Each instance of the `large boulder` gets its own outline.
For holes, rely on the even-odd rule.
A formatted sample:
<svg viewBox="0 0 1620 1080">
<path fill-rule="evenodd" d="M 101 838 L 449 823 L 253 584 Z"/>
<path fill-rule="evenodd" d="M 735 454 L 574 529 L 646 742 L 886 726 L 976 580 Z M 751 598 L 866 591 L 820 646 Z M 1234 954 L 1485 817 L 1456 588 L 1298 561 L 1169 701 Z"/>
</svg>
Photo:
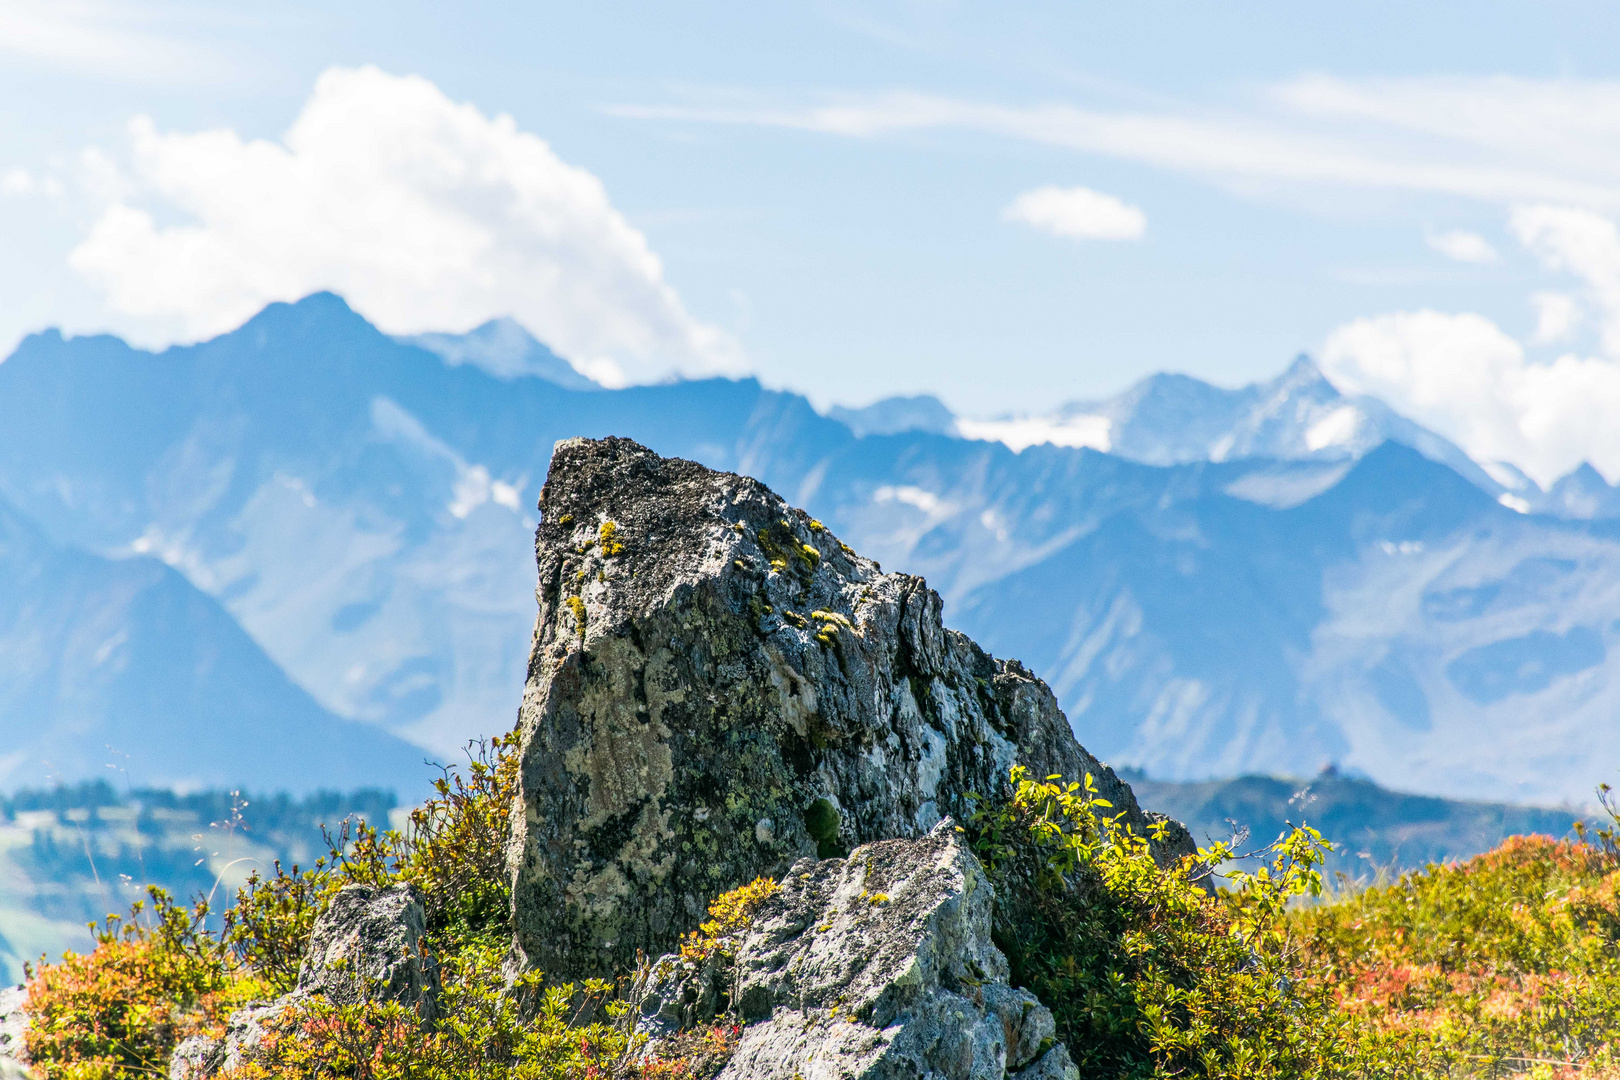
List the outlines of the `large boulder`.
<svg viewBox="0 0 1620 1080">
<path fill-rule="evenodd" d="M 425 913 L 412 887 L 400 884 L 383 889 L 355 884 L 342 888 L 315 922 L 294 990 L 271 1002 L 249 1005 L 230 1015 L 223 1037 L 195 1036 L 180 1042 L 170 1059 L 169 1080 L 202 1080 L 235 1070 L 253 1059 L 283 1012 L 318 996 L 340 1006 L 365 1002 L 398 1002 L 414 1011 L 425 1024 L 436 1018 L 439 988 L 437 964 L 425 948 Z"/>
<path fill-rule="evenodd" d="M 887 840 L 859 847 L 846 858 L 802 863 L 791 869 L 744 930 L 718 944 L 706 959 L 664 956 L 641 975 L 633 991 L 637 1032 L 649 1038 L 644 1054 L 676 1053 L 680 1033 L 724 1021 L 743 1024 L 739 1041 L 718 1080 L 884 1080 L 933 1076 L 941 1080 L 1001 1080 L 1009 1075 L 1056 1080 L 1078 1076 L 1064 1045 L 1054 1042 L 1054 1016 L 1031 993 L 1008 985 L 1008 963 L 991 939 L 993 887 L 949 818 L 920 840 Z"/>
<path fill-rule="evenodd" d="M 630 440 L 559 442 L 541 498 L 537 544 L 539 610 L 520 718 L 521 790 L 511 857 L 517 959 L 558 978 L 612 974 L 665 951 L 700 921 L 712 896 L 760 875 L 778 876 L 800 858 L 836 856 L 869 841 L 923 836 L 947 815 L 967 821 L 976 796 L 1002 798 L 1010 765 L 1022 761 L 1038 776 L 1092 774 L 1101 792 L 1143 833 L 1151 825 L 1127 786 L 1077 743 L 1049 688 L 1015 661 L 998 660 L 941 623 L 941 600 L 919 577 L 883 571 L 756 480 L 657 455 Z M 1185 830 L 1173 825 L 1164 855 L 1191 848 Z"/>
</svg>

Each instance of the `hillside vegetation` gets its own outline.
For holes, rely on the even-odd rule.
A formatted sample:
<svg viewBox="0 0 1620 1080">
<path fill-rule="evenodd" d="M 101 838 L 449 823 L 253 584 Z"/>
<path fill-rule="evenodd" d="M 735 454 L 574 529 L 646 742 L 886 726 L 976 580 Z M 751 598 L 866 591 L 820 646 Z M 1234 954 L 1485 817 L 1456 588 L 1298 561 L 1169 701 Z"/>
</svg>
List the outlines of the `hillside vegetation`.
<svg viewBox="0 0 1620 1080">
<path fill-rule="evenodd" d="M 963 823 L 1002 898 L 998 932 L 1018 981 L 1050 1006 L 1084 1076 L 1348 1077 L 1620 1076 L 1620 851 L 1612 828 L 1568 838 L 1518 837 L 1466 862 L 1427 867 L 1386 885 L 1325 898 L 1321 866 L 1329 844 L 1304 823 L 1248 856 L 1218 844 L 1172 867 L 1156 866 L 1145 839 L 1120 826 L 1088 781 L 1035 780 L 1015 768 L 1010 797 Z M 27 1049 L 38 1074 L 55 1080 L 166 1075 L 169 1052 L 187 1033 L 220 1031 L 234 1007 L 287 990 L 318 911 L 344 884 L 409 882 L 420 894 L 445 985 L 438 1021 L 427 1026 L 398 1004 L 331 1005 L 317 999 L 281 1016 L 261 1058 L 237 1077 L 500 1078 L 704 1077 L 724 1066 L 736 1028 L 696 1031 L 675 1056 L 641 1056 L 617 1000 L 624 983 L 547 986 L 542 972 L 528 972 L 509 985 L 501 966 L 511 936 L 505 862 L 517 768 L 508 743 L 497 741 L 448 778 L 399 832 L 352 826 L 308 869 L 283 866 L 249 879 L 228 905 L 178 905 L 159 889 L 127 919 L 103 923 L 93 950 L 33 972 Z M 690 940 L 693 950 L 720 948 L 765 888 L 759 882 L 715 900 L 712 921 Z M 1200 884 L 1217 863 L 1228 867 L 1229 888 L 1213 895 Z"/>
<path fill-rule="evenodd" d="M 372 790 L 293 797 L 212 790 L 182 794 L 160 789 L 116 790 L 103 780 L 43 790 L 22 790 L 0 799 L 0 983 L 20 982 L 26 961 L 92 947 L 95 941 L 85 927 L 144 898 L 147 886 L 156 884 L 175 897 L 208 896 L 227 899 L 253 872 L 268 873 L 277 861 L 309 865 L 326 850 L 321 828 L 351 817 L 385 826 L 396 803 L 393 794 Z"/>
</svg>

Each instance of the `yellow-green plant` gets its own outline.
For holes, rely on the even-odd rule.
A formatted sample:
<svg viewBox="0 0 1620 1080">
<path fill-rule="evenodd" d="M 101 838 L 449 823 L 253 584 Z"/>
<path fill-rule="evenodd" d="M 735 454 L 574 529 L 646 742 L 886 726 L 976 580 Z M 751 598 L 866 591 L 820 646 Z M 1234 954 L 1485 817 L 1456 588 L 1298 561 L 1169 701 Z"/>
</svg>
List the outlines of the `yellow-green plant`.
<svg viewBox="0 0 1620 1080">
<path fill-rule="evenodd" d="M 1268 849 L 1263 869 L 1236 875 L 1236 889 L 1224 900 L 1209 895 L 1196 879 L 1233 854 L 1224 844 L 1168 869 L 1155 863 L 1149 837 L 1136 834 L 1098 793 L 1092 776 L 1066 784 L 1056 775 L 1040 781 L 1014 766 L 1011 798 L 976 814 L 970 824 L 976 848 L 998 888 L 997 940 L 1010 959 L 1016 984 L 1029 988 L 1050 1008 L 1082 1074 L 1116 1077 L 1296 1077 L 1334 1074 L 1348 1039 L 1327 995 L 1293 978 L 1293 955 L 1283 914 L 1291 899 L 1321 893 L 1320 864 L 1327 845 L 1315 831 L 1300 826 Z"/>
<path fill-rule="evenodd" d="M 1426 1074 L 1480 1077 L 1531 1072 L 1573 1076 L 1620 1075 L 1620 857 L 1603 846 L 1524 835 L 1463 863 L 1430 866 L 1384 887 L 1366 889 L 1330 904 L 1290 913 L 1293 931 L 1304 948 L 1311 976 L 1333 995 L 1342 1014 L 1356 1019 L 1368 1047 L 1401 1047 Z"/>
<path fill-rule="evenodd" d="M 486 1016 L 516 1023 L 515 1000 L 492 997 L 491 966 L 462 955 L 481 957 L 506 940 L 509 903 L 503 863 L 518 772 L 511 740 L 498 738 L 470 746 L 467 767 L 447 770 L 435 783 L 435 796 L 413 812 L 404 831 L 381 829 L 362 821 L 345 821 L 327 837 L 332 852 L 308 870 L 275 864 L 272 874 L 251 876 L 232 906 L 215 918 L 205 898 L 183 907 L 158 888 L 124 920 L 112 915 L 97 931 L 97 949 L 37 969 L 30 986 L 28 1054 L 47 1080 L 110 1080 L 166 1074 L 168 1057 L 179 1038 L 195 1033 L 219 1034 L 229 1013 L 246 1000 L 272 998 L 292 989 L 315 921 L 339 888 L 351 883 L 385 886 L 402 881 L 415 885 L 425 904 L 431 943 L 448 972 L 467 971 L 467 985 L 446 987 L 447 998 L 464 1003 L 461 1016 L 475 1016 L 471 994 L 484 1004 Z M 398 1041 L 391 1012 L 380 1005 L 331 1010 L 320 1004 L 310 1016 L 310 1039 L 334 1055 L 358 1037 L 375 1038 L 378 1061 L 389 1060 Z M 538 983 L 525 992 L 539 997 Z"/>
<path fill-rule="evenodd" d="M 625 1006 L 612 998 L 613 986 L 600 980 L 547 987 L 540 973 L 525 973 L 509 986 L 501 970 L 502 950 L 474 944 L 451 956 L 446 963 L 441 1015 L 431 1027 L 423 1025 L 415 1013 L 396 1002 L 340 1005 L 318 998 L 296 1003 L 269 1022 L 270 1032 L 258 1054 L 223 1080 L 325 1080 L 330 1077 L 385 1080 L 604 1080 L 626 1056 L 631 1041 L 617 1023 Z"/>
<path fill-rule="evenodd" d="M 680 953 L 683 959 L 702 962 L 721 944 L 723 939 L 746 928 L 764 902 L 779 890 L 778 883 L 767 877 L 758 877 L 753 881 L 721 895 L 712 902 L 708 909 L 710 919 L 684 936 L 680 945 Z"/>
</svg>

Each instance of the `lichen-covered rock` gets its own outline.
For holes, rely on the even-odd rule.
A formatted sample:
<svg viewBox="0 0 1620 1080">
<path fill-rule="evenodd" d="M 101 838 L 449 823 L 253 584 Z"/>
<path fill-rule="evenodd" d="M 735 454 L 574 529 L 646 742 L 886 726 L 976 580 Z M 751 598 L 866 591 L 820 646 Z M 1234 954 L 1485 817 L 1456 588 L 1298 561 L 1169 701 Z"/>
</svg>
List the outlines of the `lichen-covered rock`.
<svg viewBox="0 0 1620 1080">
<path fill-rule="evenodd" d="M 251 1004 L 230 1015 L 223 1038 L 195 1036 L 181 1042 L 170 1057 L 169 1080 L 203 1080 L 235 1069 L 250 1061 L 263 1043 L 273 1021 L 285 1010 L 318 996 L 338 1005 L 395 1001 L 414 1010 L 425 1023 L 437 1016 L 439 984 L 437 963 L 425 949 L 425 913 L 412 887 L 400 884 L 384 889 L 352 884 L 341 889 L 314 923 L 295 989 L 272 1002 Z"/>
<path fill-rule="evenodd" d="M 1054 1046 L 1044 1054 L 1034 1063 L 1018 1073 L 1018 1080 L 1079 1080 L 1079 1071 L 1064 1045 L 1060 1043 Z"/>
<path fill-rule="evenodd" d="M 300 1000 L 299 994 L 288 994 L 273 1002 L 253 1004 L 238 1010 L 229 1017 L 224 1036 L 217 1038 L 205 1035 L 192 1036 L 180 1042 L 171 1055 L 169 1066 L 169 1080 L 204 1080 L 239 1069 L 250 1061 L 269 1033 L 271 1022 L 284 1010 Z"/>
<path fill-rule="evenodd" d="M 796 864 L 744 930 L 700 963 L 667 955 L 643 973 L 634 991 L 638 1031 L 651 1039 L 646 1052 L 656 1055 L 679 1031 L 709 1023 L 723 1013 L 744 1023 L 736 1049 L 719 1080 L 880 1080 L 927 1077 L 943 1080 L 1000 1080 L 1011 1073 L 1051 1080 L 1073 1080 L 1074 1069 L 1060 1043 L 1053 1045 L 1054 1017 L 1030 992 L 1009 987 L 1007 961 L 991 940 L 992 885 L 948 818 L 922 839 L 882 841 L 859 847 L 846 858 Z"/>
<path fill-rule="evenodd" d="M 799 858 L 838 855 L 868 841 L 924 835 L 947 814 L 964 821 L 972 812 L 971 792 L 999 798 L 1012 763 L 1025 762 L 1036 775 L 1094 776 L 1102 793 L 1142 831 L 1149 823 L 1125 784 L 1077 744 L 1049 688 L 1015 661 L 998 661 L 941 623 L 941 600 L 919 577 L 885 573 L 755 480 L 656 455 L 630 440 L 573 440 L 558 443 L 544 490 L 537 539 L 539 612 L 521 715 L 521 799 L 511 859 L 518 958 L 556 978 L 611 974 L 664 951 L 700 920 L 712 896 L 760 875 L 778 876 Z M 1175 826 L 1169 847 L 1191 849 L 1185 831 Z"/>
<path fill-rule="evenodd" d="M 299 974 L 295 994 L 320 995 L 337 1004 L 352 1004 L 364 1000 L 380 1002 L 396 1001 L 417 1009 L 424 1020 L 434 1019 L 439 987 L 437 965 L 424 948 L 426 930 L 424 909 L 410 886 L 398 885 L 383 889 L 351 884 L 340 891 L 315 923 Z"/>
<path fill-rule="evenodd" d="M 170 1080 L 199 1080 L 214 1075 L 217 1071 L 216 1059 L 222 1056 L 225 1048 L 224 1040 L 204 1035 L 195 1035 L 182 1040 L 171 1054 L 167 1075 Z"/>
<path fill-rule="evenodd" d="M 28 1016 L 25 1010 L 27 995 L 26 987 L 18 986 L 0 990 L 0 1080 L 29 1080 L 33 1075 L 24 1062 L 25 1040 L 28 1023 Z"/>
</svg>

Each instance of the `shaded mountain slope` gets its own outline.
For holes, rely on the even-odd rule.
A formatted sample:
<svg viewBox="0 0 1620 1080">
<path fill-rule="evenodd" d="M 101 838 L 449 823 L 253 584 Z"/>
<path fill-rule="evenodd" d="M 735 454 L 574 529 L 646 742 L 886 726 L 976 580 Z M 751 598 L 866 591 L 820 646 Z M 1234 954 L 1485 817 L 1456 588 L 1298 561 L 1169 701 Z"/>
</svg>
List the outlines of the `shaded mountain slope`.
<svg viewBox="0 0 1620 1080">
<path fill-rule="evenodd" d="M 162 562 L 144 557 L 111 561 L 52 544 L 21 516 L 0 503 L 0 722 L 6 734 L 0 760 L 0 786 L 99 779 L 116 767 L 136 782 L 185 788 L 242 784 L 293 790 L 370 784 L 415 793 L 432 777 L 420 750 L 378 729 L 332 716 L 286 676 L 219 605 Z"/>
</svg>

